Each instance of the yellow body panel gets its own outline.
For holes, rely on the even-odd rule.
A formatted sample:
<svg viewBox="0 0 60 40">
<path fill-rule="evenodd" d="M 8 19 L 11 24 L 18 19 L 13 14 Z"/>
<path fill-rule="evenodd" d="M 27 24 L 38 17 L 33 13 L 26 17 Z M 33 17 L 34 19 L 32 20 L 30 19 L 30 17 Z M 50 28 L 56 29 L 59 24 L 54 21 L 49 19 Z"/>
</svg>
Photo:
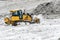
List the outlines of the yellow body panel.
<svg viewBox="0 0 60 40">
<path fill-rule="evenodd" d="M 29 15 L 23 15 L 23 20 L 26 21 L 30 21 L 31 23 L 32 19 Z"/>
<path fill-rule="evenodd" d="M 31 23 L 32 19 L 29 15 L 23 15 L 23 17 L 22 21 L 30 21 Z M 20 21 L 20 20 L 19 16 L 12 16 L 11 19 L 11 21 Z"/>
<path fill-rule="evenodd" d="M 19 21 L 19 19 L 20 21 L 19 16 L 12 16 L 11 19 L 11 21 Z"/>
</svg>

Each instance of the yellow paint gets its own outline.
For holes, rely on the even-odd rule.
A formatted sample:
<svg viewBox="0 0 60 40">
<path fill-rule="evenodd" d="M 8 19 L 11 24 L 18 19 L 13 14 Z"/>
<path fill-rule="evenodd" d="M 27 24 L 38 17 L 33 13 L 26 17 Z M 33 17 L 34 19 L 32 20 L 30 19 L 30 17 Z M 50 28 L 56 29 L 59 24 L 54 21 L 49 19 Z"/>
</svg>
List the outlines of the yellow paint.
<svg viewBox="0 0 60 40">
<path fill-rule="evenodd" d="M 32 18 L 28 15 L 23 15 L 23 19 L 21 20 L 26 21 L 32 21 Z M 19 21 L 20 20 L 19 16 L 12 16 L 11 19 L 11 21 Z"/>
<path fill-rule="evenodd" d="M 20 16 L 12 16 L 11 19 L 11 21 L 16 21 L 20 20 L 19 17 Z"/>
<path fill-rule="evenodd" d="M 28 15 L 23 15 L 23 20 L 26 21 L 32 21 L 32 18 Z"/>
<path fill-rule="evenodd" d="M 10 22 L 9 18 L 5 18 L 4 21 L 8 24 L 10 24 Z"/>
<path fill-rule="evenodd" d="M 10 20 L 8 18 L 4 18 L 4 21 L 7 22 Z"/>
<path fill-rule="evenodd" d="M 10 12 L 15 12 L 19 10 L 20 9 L 16 9 L 14 10 L 10 10 Z"/>
</svg>

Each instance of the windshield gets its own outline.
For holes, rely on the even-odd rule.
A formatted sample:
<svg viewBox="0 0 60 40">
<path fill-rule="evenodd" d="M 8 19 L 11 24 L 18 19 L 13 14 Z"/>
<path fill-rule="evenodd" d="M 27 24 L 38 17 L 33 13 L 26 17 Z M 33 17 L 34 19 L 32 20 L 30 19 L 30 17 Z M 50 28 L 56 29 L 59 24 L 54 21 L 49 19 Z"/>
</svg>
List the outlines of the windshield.
<svg viewBox="0 0 60 40">
<path fill-rule="evenodd" d="M 17 16 L 18 15 L 17 11 L 12 13 L 13 16 Z"/>
</svg>

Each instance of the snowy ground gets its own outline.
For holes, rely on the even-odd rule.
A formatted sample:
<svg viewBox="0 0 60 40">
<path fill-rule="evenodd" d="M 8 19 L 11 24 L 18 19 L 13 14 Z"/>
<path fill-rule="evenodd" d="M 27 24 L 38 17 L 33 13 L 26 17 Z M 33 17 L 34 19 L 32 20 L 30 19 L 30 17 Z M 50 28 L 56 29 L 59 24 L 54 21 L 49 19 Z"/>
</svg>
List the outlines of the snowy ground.
<svg viewBox="0 0 60 40">
<path fill-rule="evenodd" d="M 27 25 L 23 24 L 17 26 L 5 25 L 3 21 L 3 18 L 0 19 L 0 21 L 1 23 L 0 24 L 1 27 L 0 27 L 0 40 L 58 40 L 58 38 L 60 37 L 60 19 L 54 19 L 52 20 L 52 19 L 42 19 L 41 17 L 40 19 L 42 19 L 41 21 L 43 22 L 39 24 L 27 24 Z M 42 21 L 42 20 L 44 20 L 44 21 Z M 2 21 L 1 20 L 2 20 Z"/>
<path fill-rule="evenodd" d="M 40 20 L 41 22 L 40 24 L 28 24 L 29 25 L 22 24 L 17 26 L 6 25 L 6 24 L 4 24 L 4 18 L 5 16 L 2 16 L 0 17 L 0 40 L 58 40 L 58 38 L 60 38 L 60 18 L 57 18 L 57 19 L 44 19 L 42 15 L 38 15 L 41 20 Z M 7 3 L 7 2 L 3 2 L 3 4 L 0 2 L 1 3 L 1 7 L 0 8 L 1 10 L 0 10 L 1 13 L 6 13 L 7 14 L 6 12 L 7 12 L 7 10 L 14 9 L 18 7 L 19 8 L 22 7 L 22 5 L 20 6 L 19 7 L 18 6 L 14 7 L 16 5 L 14 4 L 16 2 L 8 3 L 7 5 L 8 5 L 9 8 L 6 8 L 6 6 L 5 3 Z M 34 5 L 33 6 L 30 4 L 29 6 L 27 2 L 27 4 L 29 7 L 25 6 L 23 7 L 24 8 L 24 7 L 28 9 L 30 7 L 30 8 L 32 8 L 37 4 L 34 3 Z M 10 4 L 13 4 L 14 6 L 11 6 Z M 1 12 L 2 10 L 3 12 Z M 0 14 L 1 16 L 2 14 Z M 11 8 L 9 9 L 9 8 Z M 4 4 L 4 5 L 3 4 Z M 10 5 L 10 6 L 9 6 Z M 32 6 L 32 7 L 31 6 Z M 4 14 L 5 15 L 5 14 Z"/>
</svg>

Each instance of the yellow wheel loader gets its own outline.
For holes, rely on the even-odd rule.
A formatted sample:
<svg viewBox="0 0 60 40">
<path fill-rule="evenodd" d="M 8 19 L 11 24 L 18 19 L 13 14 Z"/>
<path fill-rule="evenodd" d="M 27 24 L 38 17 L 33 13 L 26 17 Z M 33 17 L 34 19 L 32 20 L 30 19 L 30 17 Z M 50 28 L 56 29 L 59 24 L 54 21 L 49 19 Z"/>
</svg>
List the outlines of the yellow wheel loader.
<svg viewBox="0 0 60 40">
<path fill-rule="evenodd" d="M 8 24 L 13 24 L 11 25 L 16 26 L 18 22 L 24 22 L 35 23 L 39 23 L 40 21 L 38 18 L 32 19 L 32 16 L 28 13 L 23 13 L 22 10 L 10 10 L 11 16 L 10 18 L 6 18 L 8 17 L 4 18 L 5 23 Z"/>
</svg>

